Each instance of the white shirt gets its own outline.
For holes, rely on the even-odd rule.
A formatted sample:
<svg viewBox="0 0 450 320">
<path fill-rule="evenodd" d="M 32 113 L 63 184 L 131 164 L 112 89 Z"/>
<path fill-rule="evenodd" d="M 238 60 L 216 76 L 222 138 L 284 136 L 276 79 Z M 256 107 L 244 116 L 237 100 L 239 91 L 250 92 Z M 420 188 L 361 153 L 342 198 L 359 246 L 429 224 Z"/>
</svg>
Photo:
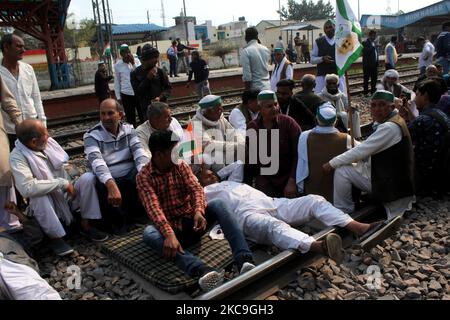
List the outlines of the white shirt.
<svg viewBox="0 0 450 320">
<path fill-rule="evenodd" d="M 266 47 L 258 43 L 257 40 L 252 40 L 244 47 L 242 51 L 240 60 L 243 70 L 243 82 L 251 82 L 251 88 L 261 90 L 269 90 L 270 86 L 269 77 L 270 79 L 269 70 L 269 62 L 271 55 L 270 50 Z"/>
<path fill-rule="evenodd" d="M 253 213 L 258 212 L 264 213 L 272 212 L 275 216 L 277 209 L 274 199 L 267 196 L 262 192 L 251 187 L 245 184 L 232 181 L 223 181 L 223 182 L 210 185 L 204 188 L 207 201 L 208 202 L 214 199 L 222 199 L 228 204 L 235 215 L 241 228 L 243 229 L 246 217 Z"/>
<path fill-rule="evenodd" d="M 20 121 L 27 119 L 38 119 L 44 122 L 45 126 L 47 119 L 45 115 L 37 80 L 32 66 L 21 61 L 18 61 L 19 67 L 19 74 L 17 79 L 13 76 L 7 68 L 0 64 L 0 74 L 7 86 L 10 90 L 15 98 L 18 105 L 22 112 L 22 115 Z M 15 125 L 11 121 L 9 116 L 2 110 L 2 114 L 4 121 L 4 125 L 5 129 L 8 134 L 15 134 Z"/>
<path fill-rule="evenodd" d="M 280 79 L 284 66 L 287 61 L 287 57 L 284 57 L 281 62 L 274 67 L 271 78 L 271 90 L 275 92 L 276 92 L 277 88 L 277 83 L 282 79 Z M 292 65 L 289 65 L 286 70 L 286 79 L 293 79 L 294 74 L 293 67 Z"/>
<path fill-rule="evenodd" d="M 419 70 L 421 67 L 426 67 L 432 64 L 433 57 L 435 52 L 435 48 L 433 44 L 428 40 L 426 40 L 423 48 L 422 53 L 419 58 L 419 62 L 418 66 Z"/>
<path fill-rule="evenodd" d="M 122 59 L 116 63 L 114 67 L 115 73 L 115 94 L 118 100 L 121 100 L 121 93 L 131 96 L 134 96 L 134 91 L 132 87 L 130 78 L 131 72 L 141 65 L 139 59 L 135 59 L 135 64 L 133 65 L 130 63 L 124 63 Z"/>
<path fill-rule="evenodd" d="M 246 119 L 244 115 L 240 109 L 238 108 L 234 108 L 230 114 L 229 117 L 229 121 L 232 126 L 243 134 L 245 135 L 246 133 L 247 128 Z M 249 109 L 249 110 L 252 120 L 254 120 L 258 117 L 259 113 L 259 112 L 254 113 L 254 112 Z"/>
<path fill-rule="evenodd" d="M 151 126 L 148 120 L 146 122 L 141 125 L 137 128 L 136 129 L 136 133 L 149 159 L 151 159 L 151 153 L 148 146 L 149 139 L 152 134 L 155 130 Z M 168 129 L 177 134 L 179 138 L 183 138 L 183 129 L 179 123 L 177 119 L 174 118 L 173 117 Z"/>
<path fill-rule="evenodd" d="M 313 43 L 313 47 L 311 55 L 311 63 L 314 64 L 319 64 L 323 62 L 323 57 L 319 57 L 318 54 L 319 54 L 319 50 L 317 46 L 317 42 L 315 40 Z M 328 42 L 330 46 L 336 45 L 335 44 L 335 39 L 334 37 L 331 39 L 326 36 L 325 37 L 326 41 Z"/>
</svg>

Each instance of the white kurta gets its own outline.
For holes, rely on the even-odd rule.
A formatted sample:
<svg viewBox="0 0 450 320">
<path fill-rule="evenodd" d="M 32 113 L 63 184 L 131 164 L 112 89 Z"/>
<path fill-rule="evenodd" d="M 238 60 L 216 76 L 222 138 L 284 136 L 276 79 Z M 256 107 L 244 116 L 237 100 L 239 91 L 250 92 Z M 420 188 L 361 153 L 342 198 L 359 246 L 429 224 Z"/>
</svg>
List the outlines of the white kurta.
<svg viewBox="0 0 450 320">
<path fill-rule="evenodd" d="M 318 57 L 319 50 L 316 41 L 314 41 L 313 44 L 313 48 L 311 54 L 311 64 L 316 64 L 316 65 L 323 62 L 323 57 L 319 56 Z M 316 79 L 316 86 L 314 90 L 315 94 L 320 93 L 325 86 L 326 84 L 325 80 L 325 76 L 317 76 Z M 339 90 L 342 92 L 347 92 L 345 75 L 339 78 Z M 326 41 L 332 46 L 335 44 L 335 38 L 331 39 L 325 36 Z"/>
<path fill-rule="evenodd" d="M 290 226 L 299 226 L 316 218 L 327 226 L 336 226 L 345 227 L 354 220 L 350 216 L 335 208 L 321 196 L 312 195 L 296 199 L 270 198 L 263 193 L 245 184 L 230 181 L 226 181 L 205 187 L 206 200 L 221 199 L 228 203 L 245 235 L 252 241 L 262 244 L 276 246 L 283 250 L 291 249 L 298 250 L 305 254 L 316 239 Z"/>
<path fill-rule="evenodd" d="M 402 140 L 402 133 L 400 127 L 396 124 L 392 122 L 386 122 L 379 125 L 374 133 L 365 141 L 354 148 L 334 158 L 330 161 L 330 165 L 336 169 L 334 180 L 334 205 L 338 208 L 347 213 L 352 213 L 354 210 L 354 203 L 351 196 L 352 184 L 366 192 L 371 192 L 371 156 L 381 152 L 393 146 Z M 412 205 L 415 201 L 415 196 L 410 196 L 384 204 L 389 219 L 402 215 L 405 211 L 410 210 Z"/>
<path fill-rule="evenodd" d="M 275 65 L 275 66 L 272 72 L 271 78 L 270 80 L 271 90 L 275 92 L 277 91 L 277 84 L 280 80 L 283 69 L 287 61 L 287 57 L 284 57 L 280 63 L 281 64 Z M 294 75 L 294 70 L 292 65 L 291 65 L 286 68 L 286 79 L 293 79 Z"/>
<path fill-rule="evenodd" d="M 57 189 L 65 190 L 70 182 L 70 177 L 62 167 L 60 170 L 55 170 L 46 156 L 42 153 L 36 152 L 36 155 L 45 159 L 49 169 L 55 179 L 47 180 L 37 180 L 34 176 L 29 165 L 28 160 L 16 147 L 12 152 L 10 158 L 10 163 L 17 188 L 23 197 L 30 199 L 30 207 L 32 214 L 43 230 L 45 234 L 51 238 L 61 238 L 66 234 L 60 221 L 60 217 L 51 198 L 47 195 Z M 96 180 L 94 175 L 90 173 L 86 173 L 76 181 L 74 186 L 77 192 L 77 197 L 73 203 L 68 201 L 69 206 L 74 210 L 80 208 L 81 216 L 85 219 L 101 219 L 101 215 L 97 193 L 95 187 Z"/>
<path fill-rule="evenodd" d="M 1 251 L 0 254 L 0 291 L 5 292 L 8 297 L 12 300 L 61 300 L 61 298 L 57 292 L 43 279 L 40 276 L 35 270 L 25 265 L 16 263 L 3 258 Z"/>
<path fill-rule="evenodd" d="M 229 121 L 231 125 L 243 135 L 245 136 L 247 128 L 246 118 L 242 112 L 239 108 L 234 108 L 230 114 L 229 117 Z M 250 114 L 253 121 L 254 120 L 258 118 L 259 112 L 254 113 L 249 109 Z"/>
</svg>

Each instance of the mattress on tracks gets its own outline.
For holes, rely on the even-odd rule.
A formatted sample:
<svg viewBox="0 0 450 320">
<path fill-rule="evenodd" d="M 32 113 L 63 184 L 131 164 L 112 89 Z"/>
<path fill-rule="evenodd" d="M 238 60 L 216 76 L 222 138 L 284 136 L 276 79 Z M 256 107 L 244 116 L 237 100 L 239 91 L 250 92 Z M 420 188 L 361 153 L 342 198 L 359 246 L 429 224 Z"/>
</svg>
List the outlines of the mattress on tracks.
<svg viewBox="0 0 450 320">
<path fill-rule="evenodd" d="M 186 275 L 176 267 L 174 263 L 162 259 L 159 255 L 143 242 L 143 235 L 144 227 L 141 227 L 124 236 L 112 238 L 102 244 L 102 249 L 107 255 L 123 264 L 130 269 L 155 286 L 171 294 L 175 294 L 192 289 L 198 285 L 198 278 L 192 278 Z M 229 243 L 225 240 L 212 240 L 206 232 L 199 242 L 186 250 L 200 257 L 205 264 L 216 269 L 221 270 L 234 262 Z"/>
</svg>

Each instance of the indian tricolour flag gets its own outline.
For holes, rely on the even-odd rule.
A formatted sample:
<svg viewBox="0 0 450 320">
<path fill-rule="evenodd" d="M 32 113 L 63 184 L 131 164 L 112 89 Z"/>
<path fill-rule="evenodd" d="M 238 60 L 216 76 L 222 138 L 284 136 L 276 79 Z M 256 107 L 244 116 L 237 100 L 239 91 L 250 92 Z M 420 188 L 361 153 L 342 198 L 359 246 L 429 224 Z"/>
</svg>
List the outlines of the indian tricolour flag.
<svg viewBox="0 0 450 320">
<path fill-rule="evenodd" d="M 189 123 L 186 130 L 184 130 L 182 139 L 181 140 L 179 148 L 179 157 L 187 161 L 191 160 L 192 157 L 198 155 L 202 153 L 201 144 L 196 138 L 194 133 L 192 121 L 189 121 Z"/>
<path fill-rule="evenodd" d="M 362 42 L 362 32 L 360 24 L 358 20 L 355 16 L 347 0 L 337 0 L 336 13 L 336 31 L 335 35 L 336 45 L 336 63 L 338 71 L 338 75 L 342 76 L 351 65 L 355 61 L 359 58 L 363 49 Z"/>
</svg>

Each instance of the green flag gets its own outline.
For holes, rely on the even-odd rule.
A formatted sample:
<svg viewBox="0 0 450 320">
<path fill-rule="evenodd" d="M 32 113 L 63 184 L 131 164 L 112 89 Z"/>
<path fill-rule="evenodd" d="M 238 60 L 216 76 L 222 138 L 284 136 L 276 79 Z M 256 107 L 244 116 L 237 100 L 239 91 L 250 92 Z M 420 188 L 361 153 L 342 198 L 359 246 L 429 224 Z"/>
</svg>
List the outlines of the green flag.
<svg viewBox="0 0 450 320">
<path fill-rule="evenodd" d="M 335 35 L 336 47 L 336 63 L 338 71 L 338 75 L 342 76 L 351 65 L 355 61 L 359 58 L 363 49 L 362 42 L 362 32 L 360 24 L 358 20 L 355 16 L 351 8 L 346 0 L 337 0 L 336 13 L 336 31 Z"/>
</svg>

